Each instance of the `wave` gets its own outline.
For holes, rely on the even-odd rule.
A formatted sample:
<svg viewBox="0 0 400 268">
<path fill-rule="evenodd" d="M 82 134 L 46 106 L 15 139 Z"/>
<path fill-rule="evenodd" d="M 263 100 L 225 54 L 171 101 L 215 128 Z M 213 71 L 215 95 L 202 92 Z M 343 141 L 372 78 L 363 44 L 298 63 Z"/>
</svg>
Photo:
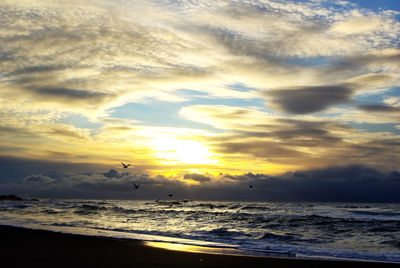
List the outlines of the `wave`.
<svg viewBox="0 0 400 268">
<path fill-rule="evenodd" d="M 302 236 L 298 234 L 287 233 L 283 234 L 279 234 L 268 232 L 264 232 L 263 235 L 260 236 L 255 239 L 259 240 L 278 241 L 300 241 Z"/>
<path fill-rule="evenodd" d="M 49 214 L 59 214 L 63 212 L 59 211 L 53 209 L 45 209 L 41 211 L 42 213 Z"/>
<path fill-rule="evenodd" d="M 82 215 L 86 215 L 99 214 L 98 212 L 94 211 L 78 210 L 74 211 L 75 214 Z"/>
<path fill-rule="evenodd" d="M 340 208 L 348 208 L 352 209 L 363 208 L 370 208 L 370 206 L 366 205 L 338 205 L 335 207 Z"/>
<path fill-rule="evenodd" d="M 245 202 L 228 202 L 165 200 L 157 202 L 143 201 L 130 201 L 112 200 L 108 201 L 62 200 L 47 200 L 31 204 L 17 203 L 31 208 L 18 208 L 13 206 L 18 204 L 4 203 L 0 205 L 0 210 L 11 209 L 11 211 L 1 212 L 0 220 L 4 222 L 13 222 L 29 225 L 33 223 L 49 227 L 52 222 L 54 229 L 81 229 L 90 228 L 92 233 L 96 235 L 109 231 L 122 232 L 129 237 L 131 233 L 157 235 L 177 238 L 194 239 L 204 241 L 233 244 L 250 248 L 265 249 L 270 246 L 276 249 L 289 250 L 302 254 L 311 254 L 308 249 L 312 247 L 329 250 L 334 249 L 341 250 L 348 246 L 349 252 L 374 251 L 378 257 L 367 257 L 373 260 L 388 253 L 395 252 L 394 258 L 400 259 L 399 249 L 400 221 L 396 218 L 400 213 L 399 206 L 395 204 L 370 204 L 370 209 L 363 208 L 358 204 L 342 204 L 345 208 L 337 208 L 337 204 L 316 204 L 310 208 L 310 204 Z M 349 245 L 343 245 L 342 241 L 350 240 Z M 356 251 L 350 248 L 357 243 Z M 365 244 L 367 234 L 370 242 Z"/>
<path fill-rule="evenodd" d="M 229 229 L 227 228 L 218 228 L 205 232 L 208 234 L 214 235 L 218 236 L 231 237 L 235 235 L 243 235 L 243 233 L 235 231 L 229 231 Z"/>
<path fill-rule="evenodd" d="M 68 227 L 76 227 L 76 224 L 68 223 L 53 223 L 49 225 L 55 226 Z"/>
<path fill-rule="evenodd" d="M 396 239 L 392 239 L 380 242 L 382 243 L 380 244 L 386 244 L 394 247 L 398 249 L 400 249 L 400 239 L 398 238 Z"/>
<path fill-rule="evenodd" d="M 245 210 L 259 210 L 264 211 L 269 209 L 268 207 L 262 206 L 245 206 L 240 209 Z"/>
<path fill-rule="evenodd" d="M 388 223 L 384 225 L 381 225 L 373 227 L 369 229 L 368 230 L 368 231 L 376 233 L 385 232 L 400 232 L 400 222 L 393 221 L 393 222 Z"/>
<path fill-rule="evenodd" d="M 227 208 L 228 206 L 224 204 L 220 204 L 206 203 L 199 203 L 201 204 L 196 204 L 190 207 L 195 207 L 193 208 L 199 207 L 203 208 L 218 209 Z"/>
<path fill-rule="evenodd" d="M 400 216 L 400 213 L 396 212 L 392 212 L 376 211 L 367 211 L 351 210 L 353 211 L 348 211 L 350 212 L 359 215 L 376 216 L 393 217 L 395 217 Z"/>
<path fill-rule="evenodd" d="M 103 206 L 99 206 L 95 205 L 82 204 L 84 205 L 80 205 L 74 212 L 76 214 L 84 215 L 97 214 L 102 210 L 106 210 L 109 209 Z"/>
<path fill-rule="evenodd" d="M 66 227 L 79 227 L 84 225 L 87 226 L 91 224 L 91 223 L 92 222 L 83 220 L 84 221 L 67 222 L 57 222 L 49 224 L 49 225 L 53 226 Z"/>
<path fill-rule="evenodd" d="M 86 210 L 105 210 L 109 208 L 103 206 L 91 205 L 84 204 L 79 207 Z"/>
</svg>

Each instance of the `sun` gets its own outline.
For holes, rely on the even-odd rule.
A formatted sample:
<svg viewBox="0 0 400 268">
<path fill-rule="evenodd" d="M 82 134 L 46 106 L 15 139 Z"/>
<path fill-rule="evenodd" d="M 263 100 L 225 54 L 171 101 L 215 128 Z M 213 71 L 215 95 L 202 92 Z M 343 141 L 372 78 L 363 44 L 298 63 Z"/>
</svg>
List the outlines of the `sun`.
<svg viewBox="0 0 400 268">
<path fill-rule="evenodd" d="M 158 137 L 153 140 L 152 148 L 156 151 L 155 156 L 162 159 L 165 164 L 177 164 L 181 163 L 186 164 L 215 164 L 217 160 L 213 159 L 213 155 L 210 150 L 207 146 L 197 141 L 184 139 L 180 139 L 168 137 Z"/>
</svg>

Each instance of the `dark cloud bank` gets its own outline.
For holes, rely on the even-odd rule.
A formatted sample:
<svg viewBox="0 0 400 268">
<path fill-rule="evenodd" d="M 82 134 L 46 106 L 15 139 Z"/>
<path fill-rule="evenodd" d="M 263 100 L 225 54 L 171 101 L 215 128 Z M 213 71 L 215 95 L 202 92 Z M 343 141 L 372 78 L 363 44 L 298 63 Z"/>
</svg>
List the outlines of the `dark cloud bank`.
<svg viewBox="0 0 400 268">
<path fill-rule="evenodd" d="M 273 176 L 249 173 L 241 175 L 222 174 L 217 177 L 208 176 L 200 174 L 185 174 L 182 181 L 161 176 L 150 177 L 144 174 L 140 175 L 130 172 L 114 170 L 79 173 L 83 166 L 77 166 L 75 175 L 70 172 L 63 174 L 54 172 L 54 164 L 35 161 L 35 168 L 32 168 L 32 162 L 28 161 L 26 169 L 21 161 L 19 166 L 4 166 L 5 159 L 0 159 L 2 163 L 0 170 L 0 194 L 8 194 L 12 193 L 29 198 L 71 198 L 126 199 L 168 199 L 168 194 L 172 193 L 176 199 L 214 200 L 273 201 L 310 201 L 333 202 L 400 202 L 400 196 L 397 191 L 400 187 L 400 171 L 383 172 L 366 166 L 356 165 L 341 167 L 336 167 L 307 171 L 289 172 L 279 176 Z M 188 180 L 197 181 L 198 185 L 188 185 L 183 182 Z M 133 183 L 141 185 L 139 190 L 134 190 Z M 19 171 L 21 167 L 25 172 Z M 33 171 L 36 173 L 26 174 Z M 253 184 L 253 188 L 248 187 Z"/>
</svg>

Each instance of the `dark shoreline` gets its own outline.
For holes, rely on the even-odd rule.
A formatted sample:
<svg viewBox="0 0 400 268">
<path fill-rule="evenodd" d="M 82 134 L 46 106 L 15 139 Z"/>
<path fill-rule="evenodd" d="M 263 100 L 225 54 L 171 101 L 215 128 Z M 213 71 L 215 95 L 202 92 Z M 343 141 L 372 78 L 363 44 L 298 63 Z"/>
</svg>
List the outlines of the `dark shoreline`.
<svg viewBox="0 0 400 268">
<path fill-rule="evenodd" d="M 317 260 L 281 257 L 259 257 L 222 254 L 199 253 L 183 251 L 170 250 L 148 246 L 145 241 L 90 236 L 71 234 L 41 230 L 37 230 L 0 225 L 1 248 L 0 253 L 0 266 L 5 267 L 29 267 L 34 264 L 43 267 L 121 267 L 246 267 L 282 267 L 302 265 L 306 267 L 339 267 L 347 264 L 353 267 L 365 267 L 400 266 L 399 264 L 392 263 L 336 260 Z"/>
</svg>

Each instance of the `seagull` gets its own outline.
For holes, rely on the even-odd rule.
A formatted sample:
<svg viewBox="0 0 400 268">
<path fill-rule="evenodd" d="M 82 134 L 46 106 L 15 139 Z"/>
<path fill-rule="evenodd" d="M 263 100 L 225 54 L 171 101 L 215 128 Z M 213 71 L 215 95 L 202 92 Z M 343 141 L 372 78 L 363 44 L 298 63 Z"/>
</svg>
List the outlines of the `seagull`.
<svg viewBox="0 0 400 268">
<path fill-rule="evenodd" d="M 139 189 L 140 185 L 138 184 L 139 185 L 133 184 L 134 188 L 135 189 Z"/>
<path fill-rule="evenodd" d="M 131 164 L 125 165 L 122 161 L 121 164 L 122 164 L 124 168 L 128 168 Z"/>
</svg>

